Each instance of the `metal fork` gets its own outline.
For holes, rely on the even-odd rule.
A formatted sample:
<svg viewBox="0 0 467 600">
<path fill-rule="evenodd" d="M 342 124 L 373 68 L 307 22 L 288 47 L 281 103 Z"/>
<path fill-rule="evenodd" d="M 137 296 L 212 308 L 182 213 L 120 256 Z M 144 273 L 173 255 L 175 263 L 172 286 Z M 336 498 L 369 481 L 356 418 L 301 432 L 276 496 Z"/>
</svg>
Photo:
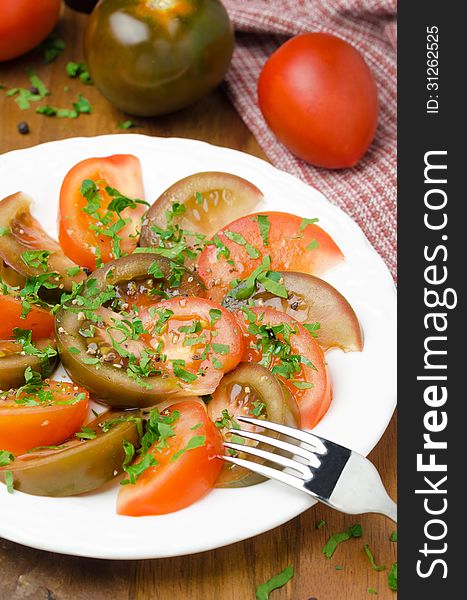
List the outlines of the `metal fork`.
<svg viewBox="0 0 467 600">
<path fill-rule="evenodd" d="M 293 458 L 267 451 L 257 447 L 230 442 L 223 442 L 226 447 L 235 451 L 258 457 L 281 466 L 288 470 L 280 470 L 236 456 L 220 456 L 223 460 L 248 469 L 265 477 L 283 482 L 309 494 L 321 502 L 335 509 L 349 514 L 376 513 L 382 514 L 397 522 L 397 505 L 387 494 L 378 472 L 372 463 L 361 455 L 345 447 L 305 431 L 259 419 L 239 415 L 235 420 L 279 433 L 300 443 L 296 445 L 283 440 L 272 438 L 260 433 L 238 429 L 229 429 L 230 434 L 269 445 L 275 449 L 291 454 Z"/>
</svg>

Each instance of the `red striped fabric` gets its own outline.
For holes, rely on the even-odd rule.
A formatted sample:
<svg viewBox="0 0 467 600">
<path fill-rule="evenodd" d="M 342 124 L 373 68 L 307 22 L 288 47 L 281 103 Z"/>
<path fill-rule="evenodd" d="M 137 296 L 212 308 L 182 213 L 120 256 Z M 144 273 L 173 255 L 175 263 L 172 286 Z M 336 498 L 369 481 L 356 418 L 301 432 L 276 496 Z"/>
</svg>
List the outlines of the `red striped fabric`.
<svg viewBox="0 0 467 600">
<path fill-rule="evenodd" d="M 297 176 L 316 187 L 326 195 L 329 200 L 340 207 L 357 221 L 396 279 L 396 15 L 396 0 L 223 0 L 237 31 L 237 43 L 231 68 L 226 79 L 226 90 L 239 113 L 274 165 Z M 262 66 L 271 53 L 290 36 L 312 31 L 323 31 L 336 34 L 361 50 L 377 81 L 380 105 L 379 125 L 374 142 L 365 156 L 355 168 L 331 171 L 314 167 L 297 158 L 278 142 L 265 123 L 257 103 L 257 80 Z"/>
</svg>

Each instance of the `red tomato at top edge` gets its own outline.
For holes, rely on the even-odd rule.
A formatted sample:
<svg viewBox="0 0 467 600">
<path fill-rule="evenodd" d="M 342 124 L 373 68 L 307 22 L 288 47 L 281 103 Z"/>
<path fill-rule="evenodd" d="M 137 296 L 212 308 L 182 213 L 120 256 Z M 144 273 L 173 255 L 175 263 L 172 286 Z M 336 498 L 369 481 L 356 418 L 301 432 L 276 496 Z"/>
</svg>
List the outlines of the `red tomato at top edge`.
<svg viewBox="0 0 467 600">
<path fill-rule="evenodd" d="M 104 263 L 115 258 L 111 238 L 92 229 L 98 222 L 83 210 L 87 205 L 87 201 L 81 193 L 81 186 L 84 180 L 92 180 L 99 186 L 100 206 L 99 213 L 104 215 L 111 198 L 105 190 L 106 186 L 117 189 L 123 195 L 131 199 L 145 200 L 140 161 L 136 156 L 122 154 L 83 160 L 72 168 L 65 177 L 60 191 L 59 214 L 59 242 L 65 254 L 76 263 L 93 271 L 96 267 L 96 247 Z M 132 253 L 138 244 L 138 233 L 141 229 L 141 219 L 148 207 L 137 203 L 136 208 L 126 207 L 121 214 L 123 219 L 130 220 L 119 232 L 121 253 Z M 117 221 L 116 213 L 113 222 Z"/>
<path fill-rule="evenodd" d="M 61 0 L 0 0 L 0 61 L 5 61 L 22 55 L 37 46 L 52 30 L 58 21 L 60 14 Z"/>
<path fill-rule="evenodd" d="M 329 168 L 344 168 L 354 166 L 363 156 L 375 136 L 378 118 L 378 102 L 376 85 L 372 74 L 362 55 L 352 46 L 338 37 L 324 33 L 311 33 L 297 36 L 288 41 L 275 52 L 266 63 L 261 73 L 258 84 L 259 105 L 268 124 L 279 140 L 295 155 L 314 165 Z"/>
</svg>

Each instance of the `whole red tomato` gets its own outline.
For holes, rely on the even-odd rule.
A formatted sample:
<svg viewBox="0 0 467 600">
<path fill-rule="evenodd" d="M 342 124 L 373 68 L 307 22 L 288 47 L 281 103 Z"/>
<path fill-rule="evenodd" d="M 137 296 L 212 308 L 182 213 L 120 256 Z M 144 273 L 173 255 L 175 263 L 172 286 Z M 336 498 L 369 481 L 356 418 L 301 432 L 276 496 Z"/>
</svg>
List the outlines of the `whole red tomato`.
<svg viewBox="0 0 467 600">
<path fill-rule="evenodd" d="M 279 140 L 297 156 L 314 165 L 329 168 L 342 168 L 354 166 L 363 156 L 374 137 L 378 118 L 378 101 L 375 81 L 369 68 L 362 56 L 354 47 L 338 37 L 324 33 L 311 33 L 297 36 L 288 41 L 269 58 L 260 75 L 258 86 L 259 105 L 268 124 Z"/>
<path fill-rule="evenodd" d="M 0 61 L 5 61 L 20 56 L 37 46 L 52 30 L 58 21 L 60 14 L 61 0 L 0 0 Z"/>
</svg>

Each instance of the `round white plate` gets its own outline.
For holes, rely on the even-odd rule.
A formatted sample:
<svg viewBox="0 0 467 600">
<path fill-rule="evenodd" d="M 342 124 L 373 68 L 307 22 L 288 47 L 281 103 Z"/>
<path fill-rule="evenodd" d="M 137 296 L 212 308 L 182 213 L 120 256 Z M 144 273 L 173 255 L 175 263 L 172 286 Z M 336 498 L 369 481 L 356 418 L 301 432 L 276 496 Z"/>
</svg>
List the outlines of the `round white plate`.
<svg viewBox="0 0 467 600">
<path fill-rule="evenodd" d="M 316 433 L 366 455 L 380 439 L 392 415 L 396 401 L 396 296 L 392 279 L 383 262 L 370 245 L 359 227 L 342 211 L 329 203 L 321 193 L 293 177 L 250 155 L 196 141 L 176 138 L 166 139 L 129 134 L 88 138 L 77 138 L 49 143 L 0 156 L 0 198 L 21 190 L 31 195 L 35 201 L 35 215 L 51 235 L 56 236 L 56 219 L 60 185 L 67 171 L 80 160 L 93 156 L 105 156 L 117 153 L 132 153 L 141 160 L 147 200 L 151 201 L 178 179 L 199 171 L 228 171 L 250 180 L 264 192 L 266 198 L 258 210 L 276 210 L 290 212 L 305 217 L 319 217 L 321 226 L 334 238 L 346 257 L 343 263 L 324 276 L 347 297 L 361 320 L 365 338 L 365 347 L 363 353 L 347 353 L 332 349 L 327 355 L 334 392 L 331 408 L 316 429 Z M 269 481 L 249 488 L 229 490 L 214 490 L 199 502 L 177 513 L 161 516 L 135 518 L 118 516 L 115 511 L 117 482 L 95 493 L 63 499 L 36 497 L 16 492 L 8 494 L 4 485 L 0 485 L 0 536 L 28 546 L 60 553 L 110 559 L 140 559 L 176 556 L 208 550 L 245 539 L 276 527 L 298 515 L 314 504 L 310 497 L 276 482 Z"/>
</svg>

